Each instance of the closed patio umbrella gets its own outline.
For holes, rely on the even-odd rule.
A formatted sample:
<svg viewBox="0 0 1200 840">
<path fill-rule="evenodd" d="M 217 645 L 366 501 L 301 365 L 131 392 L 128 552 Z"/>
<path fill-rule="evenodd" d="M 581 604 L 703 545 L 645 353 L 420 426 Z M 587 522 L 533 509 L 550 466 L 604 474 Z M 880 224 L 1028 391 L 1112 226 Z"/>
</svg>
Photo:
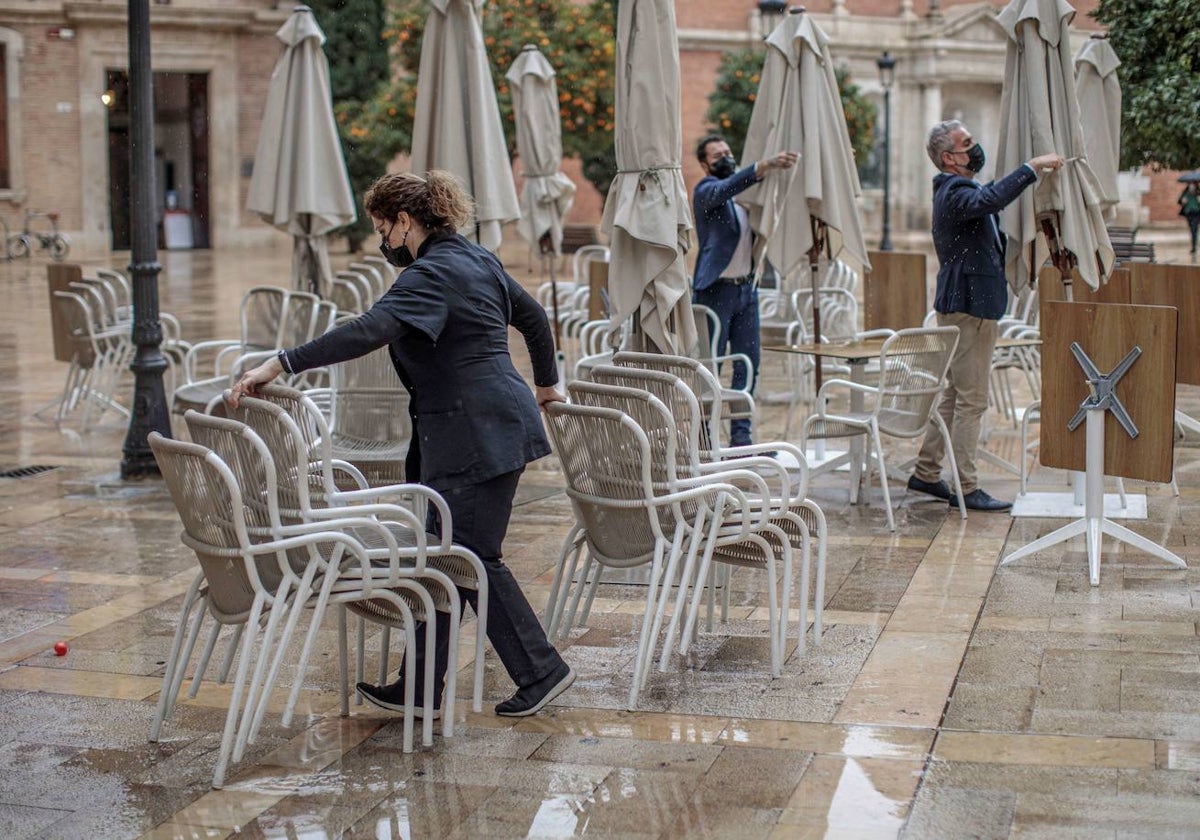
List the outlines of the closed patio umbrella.
<svg viewBox="0 0 1200 840">
<path fill-rule="evenodd" d="M 1082 134 L 1088 160 L 1100 186 L 1101 207 L 1106 212 L 1119 201 L 1117 178 L 1119 169 L 1121 138 L 1120 126 L 1122 94 L 1117 69 L 1121 63 L 1111 45 L 1103 35 L 1092 35 L 1075 54 L 1075 88 L 1079 108 Z"/>
<path fill-rule="evenodd" d="M 1114 255 L 1103 219 L 1101 186 L 1086 157 L 1074 84 L 1073 61 L 1069 45 L 1068 26 L 1076 11 L 1064 0 L 1014 0 L 1000 12 L 998 19 L 1008 35 L 1006 68 L 1001 107 L 1002 125 L 996 171 L 1006 173 L 1034 156 L 1056 152 L 1068 161 L 1059 171 L 1039 173 L 1038 183 L 1006 208 L 1001 215 L 1001 230 L 1006 238 L 1006 272 L 1011 287 L 1018 292 L 1030 283 L 1036 268 L 1050 256 L 1069 288 L 1073 266 L 1090 286 L 1096 289 L 1112 270 Z"/>
<path fill-rule="evenodd" d="M 424 33 L 419 70 L 411 159 L 412 171 L 420 174 L 433 169 L 447 170 L 458 177 L 475 202 L 475 223 L 462 231 L 493 252 L 502 244 L 502 225 L 519 217 L 520 212 L 489 63 L 477 11 L 477 0 L 430 0 L 431 7 Z"/>
<path fill-rule="evenodd" d="M 356 221 L 354 200 L 332 110 L 328 63 L 321 48 L 326 39 L 308 6 L 298 6 L 275 35 L 286 46 L 272 73 L 247 199 L 247 210 L 258 214 L 268 223 L 294 236 L 293 277 L 296 288 L 327 295 L 332 279 L 326 238 L 332 231 Z"/>
<path fill-rule="evenodd" d="M 618 6 L 616 37 L 615 148 L 618 170 L 606 200 L 602 228 L 610 238 L 609 294 L 614 326 L 635 315 L 643 337 L 660 352 L 687 355 L 697 342 L 684 256 L 690 245 L 693 225 L 681 169 L 682 145 L 678 48 L 673 0 L 624 0 Z"/>
<path fill-rule="evenodd" d="M 861 190 L 827 37 L 811 16 L 798 11 L 788 15 L 766 39 L 767 53 L 742 156 L 743 163 L 763 159 L 784 150 L 798 151 L 800 158 L 794 169 L 772 171 L 739 199 L 747 208 L 752 228 L 762 239 L 765 255 L 784 278 L 808 263 L 813 283 L 814 341 L 820 341 L 817 263 L 823 251 L 831 260 L 844 253 L 870 268 L 857 200 Z"/>
<path fill-rule="evenodd" d="M 556 347 L 561 342 L 554 256 L 561 255 L 563 221 L 572 206 L 576 186 L 560 169 L 562 160 L 561 122 L 555 72 L 546 58 L 534 45 L 526 45 L 513 62 L 506 76 L 510 84 L 516 125 L 517 146 L 524 182 L 520 200 L 521 214 L 518 230 L 531 246 L 540 245 L 543 254 L 549 256 Z"/>
</svg>

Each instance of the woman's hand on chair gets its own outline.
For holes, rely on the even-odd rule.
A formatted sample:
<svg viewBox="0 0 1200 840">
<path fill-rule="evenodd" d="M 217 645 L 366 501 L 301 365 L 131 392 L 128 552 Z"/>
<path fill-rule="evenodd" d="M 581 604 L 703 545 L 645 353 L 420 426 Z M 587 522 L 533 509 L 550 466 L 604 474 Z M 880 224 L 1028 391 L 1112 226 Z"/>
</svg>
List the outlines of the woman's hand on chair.
<svg viewBox="0 0 1200 840">
<path fill-rule="evenodd" d="M 555 385 L 550 386 L 536 386 L 535 391 L 536 400 L 540 408 L 544 409 L 549 403 L 556 402 L 566 402 L 565 398 Z"/>
<path fill-rule="evenodd" d="M 283 367 L 278 357 L 272 357 L 262 364 L 244 373 L 231 390 L 228 402 L 232 408 L 237 408 L 243 396 L 255 396 L 259 386 L 268 384 L 283 372 Z"/>
</svg>

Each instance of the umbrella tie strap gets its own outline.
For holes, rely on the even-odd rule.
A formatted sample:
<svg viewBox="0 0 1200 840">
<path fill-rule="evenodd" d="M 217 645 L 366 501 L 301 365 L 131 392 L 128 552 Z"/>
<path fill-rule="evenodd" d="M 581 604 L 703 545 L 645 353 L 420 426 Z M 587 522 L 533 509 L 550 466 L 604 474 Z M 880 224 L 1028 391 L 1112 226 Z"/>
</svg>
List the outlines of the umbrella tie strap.
<svg viewBox="0 0 1200 840">
<path fill-rule="evenodd" d="M 648 178 L 653 180 L 659 188 L 667 205 L 671 205 L 671 197 L 663 181 L 662 172 L 667 171 L 681 171 L 681 165 L 660 165 L 634 170 L 626 170 L 618 169 L 616 174 L 638 174 L 639 190 L 645 192 L 645 182 Z"/>
</svg>

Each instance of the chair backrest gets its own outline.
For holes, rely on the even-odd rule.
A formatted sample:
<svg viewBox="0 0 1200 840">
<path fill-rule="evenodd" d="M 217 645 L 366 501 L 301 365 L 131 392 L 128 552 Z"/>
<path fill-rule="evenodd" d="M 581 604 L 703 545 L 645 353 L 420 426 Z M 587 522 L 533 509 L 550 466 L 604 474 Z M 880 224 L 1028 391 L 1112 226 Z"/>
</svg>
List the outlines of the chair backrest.
<svg viewBox="0 0 1200 840">
<path fill-rule="evenodd" d="M 715 369 L 715 358 L 718 354 L 718 345 L 720 337 L 720 320 L 718 314 L 709 307 L 699 304 L 693 304 L 692 309 L 698 339 L 696 354 L 696 358 L 706 364 L 711 369 Z"/>
<path fill-rule="evenodd" d="M 291 524 L 304 521 L 311 510 L 327 507 L 323 463 L 320 472 L 314 475 L 310 465 L 315 461 L 314 450 L 319 450 L 319 433 L 311 423 L 297 423 L 293 411 L 307 420 L 306 411 L 300 400 L 294 399 L 291 393 L 281 394 L 277 391 L 294 392 L 281 386 L 268 386 L 260 389 L 261 399 L 244 397 L 237 410 L 230 410 L 233 418 L 251 428 L 266 446 L 275 470 L 275 482 L 280 517 L 284 523 Z"/>
<path fill-rule="evenodd" d="M 719 446 L 721 431 L 721 386 L 713 373 L 700 361 L 686 357 L 664 354 L 621 351 L 613 356 L 613 365 L 640 368 L 665 372 L 678 377 L 693 393 L 707 415 L 699 433 L 699 447 L 702 458 Z"/>
<path fill-rule="evenodd" d="M 401 384 L 387 348 L 384 347 L 357 358 L 331 366 L 331 415 L 330 428 L 334 439 L 368 442 L 410 442 L 412 435 L 412 425 L 409 412 L 410 400 L 407 390 Z"/>
<path fill-rule="evenodd" d="M 700 441 L 705 422 L 698 400 L 692 390 L 679 377 L 667 372 L 627 366 L 600 365 L 591 370 L 591 380 L 597 383 L 644 390 L 654 395 L 670 412 L 675 428 L 675 460 L 677 475 L 687 477 L 696 474 L 699 460 Z"/>
<path fill-rule="evenodd" d="M 80 368 L 89 369 L 94 365 L 97 354 L 93 331 L 93 317 L 90 306 L 82 296 L 74 292 L 62 291 L 54 291 L 52 297 L 56 317 L 52 319 L 52 327 L 57 332 L 61 332 L 72 349 L 74 363 Z M 56 335 L 55 346 L 59 346 L 59 337 Z"/>
<path fill-rule="evenodd" d="M 580 380 L 568 384 L 568 392 L 572 402 L 579 405 L 613 409 L 629 416 L 641 429 L 647 438 L 653 487 L 656 493 L 669 493 L 675 476 L 677 433 L 670 409 L 654 395 L 645 389 Z"/>
<path fill-rule="evenodd" d="M 354 274 L 349 272 L 339 272 L 332 281 L 330 290 L 329 299 L 337 308 L 340 313 L 349 313 L 358 314 L 364 311 L 362 287 Z"/>
<path fill-rule="evenodd" d="M 886 339 L 880 352 L 879 393 L 877 420 L 880 431 L 894 436 L 914 437 L 924 432 L 937 400 L 946 384 L 946 376 L 959 336 L 958 327 L 944 327 L 905 329 Z"/>
<path fill-rule="evenodd" d="M 592 551 L 608 565 L 638 565 L 651 557 L 657 544 L 664 539 L 657 516 L 653 515 L 650 443 L 641 428 L 627 415 L 614 409 L 558 403 L 547 405 L 547 424 L 567 482 L 567 491 Z"/>
<path fill-rule="evenodd" d="M 184 416 L 191 441 L 211 450 L 218 455 L 234 476 L 240 492 L 246 527 L 252 541 L 260 542 L 270 538 L 270 530 L 280 524 L 277 502 L 277 474 L 271 454 L 262 439 L 243 422 L 189 410 Z"/>
<path fill-rule="evenodd" d="M 351 272 L 359 272 L 368 283 L 372 294 L 364 302 L 368 308 L 387 291 L 394 279 L 394 274 L 390 271 L 385 275 L 382 267 L 366 262 L 352 262 L 347 266 Z"/>
<path fill-rule="evenodd" d="M 262 286 L 252 288 L 245 293 L 241 305 L 240 317 L 241 325 L 241 342 L 245 350 L 265 350 L 279 347 L 280 324 L 283 317 L 289 294 L 288 290 L 281 287 Z"/>
<path fill-rule="evenodd" d="M 208 595 L 213 612 L 227 616 L 243 615 L 249 612 L 257 593 L 269 589 L 258 576 L 256 564 L 246 562 L 244 551 L 252 546 L 243 516 L 243 507 L 237 482 L 229 468 L 212 450 L 198 444 L 171 440 L 153 431 L 147 439 L 184 527 L 183 542 L 195 552 L 209 589 Z"/>
</svg>

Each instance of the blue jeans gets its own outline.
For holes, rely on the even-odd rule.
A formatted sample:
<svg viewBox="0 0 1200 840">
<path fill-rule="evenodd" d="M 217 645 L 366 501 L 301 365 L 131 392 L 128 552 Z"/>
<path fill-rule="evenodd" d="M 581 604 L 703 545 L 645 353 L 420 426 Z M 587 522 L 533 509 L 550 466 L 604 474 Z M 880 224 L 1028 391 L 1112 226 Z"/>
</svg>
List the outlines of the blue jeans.
<svg viewBox="0 0 1200 840">
<path fill-rule="evenodd" d="M 719 316 L 720 330 L 717 342 L 717 353 L 722 356 L 729 352 L 742 353 L 749 357 L 753 369 L 750 390 L 752 394 L 757 379 L 760 362 L 760 329 L 757 287 L 751 283 L 736 285 L 718 280 L 712 286 L 694 292 L 694 302 L 711 308 Z M 751 426 L 749 418 L 731 420 L 730 433 L 730 445 L 737 446 L 751 443 Z M 747 380 L 747 372 L 743 363 L 735 362 L 731 385 L 736 389 L 744 388 Z"/>
</svg>

